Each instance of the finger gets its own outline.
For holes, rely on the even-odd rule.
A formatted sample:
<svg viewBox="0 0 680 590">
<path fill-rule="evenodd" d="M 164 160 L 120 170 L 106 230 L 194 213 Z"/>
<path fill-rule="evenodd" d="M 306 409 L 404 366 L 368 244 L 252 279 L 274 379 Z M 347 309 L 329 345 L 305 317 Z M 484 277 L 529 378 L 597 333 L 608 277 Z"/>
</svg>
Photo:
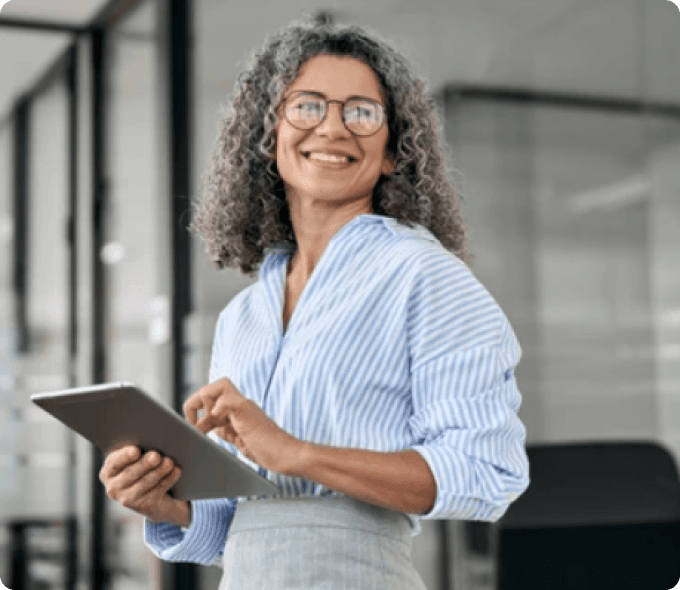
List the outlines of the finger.
<svg viewBox="0 0 680 590">
<path fill-rule="evenodd" d="M 101 482 L 105 484 L 105 480 L 116 476 L 127 467 L 139 459 L 140 455 L 140 451 L 138 447 L 134 445 L 128 445 L 108 454 L 104 464 L 100 472 L 99 477 Z"/>
<path fill-rule="evenodd" d="M 143 513 L 151 507 L 158 508 L 159 502 L 159 497 L 164 498 L 170 489 L 177 483 L 181 476 L 181 469 L 177 466 L 175 466 L 166 473 L 164 469 L 157 469 L 153 471 L 154 478 L 151 487 L 147 490 L 138 498 L 132 501 L 134 505 L 129 506 L 133 509 Z"/>
<path fill-rule="evenodd" d="M 217 417 L 225 417 L 235 410 L 240 400 L 235 394 L 234 390 L 225 390 L 219 398 L 217 398 L 211 407 L 209 413 Z"/>
<path fill-rule="evenodd" d="M 222 387 L 217 380 L 216 382 L 202 387 L 188 399 L 184 403 L 183 409 L 185 415 L 189 421 L 193 420 L 192 424 L 196 422 L 196 412 L 202 408 L 207 406 L 211 407 L 215 401 L 222 393 Z"/>
<path fill-rule="evenodd" d="M 215 433 L 224 440 L 232 444 L 235 444 L 236 433 L 230 423 L 229 424 L 220 426 L 214 429 Z"/>
<path fill-rule="evenodd" d="M 235 430 L 231 421 L 232 420 L 227 420 L 226 424 L 224 426 L 225 433 L 229 439 L 229 440 L 233 442 L 237 436 L 238 434 L 236 430 Z"/>
<path fill-rule="evenodd" d="M 187 419 L 192 425 L 197 425 L 203 417 L 209 415 L 215 403 L 215 397 L 208 392 L 205 387 L 197 392 L 185 403 L 183 407 Z M 198 414 L 202 410 L 204 411 L 204 415 L 199 417 Z"/>
<path fill-rule="evenodd" d="M 218 412 L 215 412 L 214 407 L 214 401 L 205 411 L 197 421 L 195 425 L 201 432 L 206 433 L 215 428 L 224 425 L 226 419 L 228 421 L 228 416 Z"/>
<path fill-rule="evenodd" d="M 153 472 L 153 476 L 151 479 L 151 486 L 147 494 L 165 496 L 170 488 L 172 488 L 177 482 L 181 475 L 181 469 L 175 465 L 168 459 L 168 462 L 160 466 Z"/>
<path fill-rule="evenodd" d="M 198 430 L 205 434 L 210 431 L 214 429 L 218 425 L 218 421 L 214 416 L 207 414 L 197 422 L 195 426 Z"/>
<path fill-rule="evenodd" d="M 117 453 L 121 451 L 125 452 L 125 449 L 127 449 L 135 446 L 127 442 L 123 441 L 119 441 L 115 443 L 110 447 L 105 450 L 107 457 L 112 454 Z"/>
<path fill-rule="evenodd" d="M 175 466 L 173 461 L 168 457 L 162 458 L 156 454 L 150 456 L 148 460 L 145 458 L 142 473 L 135 478 L 129 487 L 129 496 L 140 499 L 149 492 L 158 486 L 159 482 L 172 472 Z"/>
<path fill-rule="evenodd" d="M 127 474 L 127 479 L 120 484 L 127 487 L 131 487 L 136 483 L 161 466 L 165 458 L 157 451 L 152 450 L 147 452 L 132 466 Z"/>
<path fill-rule="evenodd" d="M 183 409 L 184 413 L 187 419 L 191 424 L 195 424 L 198 420 L 197 413 L 202 409 L 208 410 L 214 403 L 215 393 L 207 386 L 200 389 L 184 402 Z"/>
<path fill-rule="evenodd" d="M 228 426 L 231 430 L 231 423 L 230 418 L 235 409 L 234 400 L 230 399 L 232 393 L 225 391 L 220 397 L 213 402 L 211 406 L 207 409 L 204 417 L 205 423 L 205 432 L 218 427 Z"/>
<path fill-rule="evenodd" d="M 172 488 L 177 482 L 181 476 L 182 471 L 179 467 L 175 465 L 169 471 L 159 482 L 157 486 L 164 492 L 166 492 Z"/>
<path fill-rule="evenodd" d="M 201 390 L 197 391 L 199 392 L 194 393 L 191 397 L 187 399 L 183 405 L 183 410 L 186 417 L 188 421 L 192 424 L 196 424 L 197 420 L 197 411 L 203 407 L 203 399 L 201 395 Z"/>
</svg>

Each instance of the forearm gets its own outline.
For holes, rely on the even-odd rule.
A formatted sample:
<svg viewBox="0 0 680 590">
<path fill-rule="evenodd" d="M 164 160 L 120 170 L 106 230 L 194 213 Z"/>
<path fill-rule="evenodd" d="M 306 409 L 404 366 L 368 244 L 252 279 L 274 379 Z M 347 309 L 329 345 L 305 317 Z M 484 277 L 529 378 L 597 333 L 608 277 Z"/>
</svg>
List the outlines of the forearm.
<svg viewBox="0 0 680 590">
<path fill-rule="evenodd" d="M 192 518 L 191 509 L 191 505 L 190 501 L 179 501 L 177 508 L 176 520 L 175 521 L 178 525 L 185 528 L 189 528 L 191 524 Z"/>
<path fill-rule="evenodd" d="M 375 505 L 402 512 L 414 514 L 423 514 L 432 510 L 436 497 L 436 482 L 429 467 L 420 454 L 412 450 L 393 452 L 383 452 L 323 446 L 302 441 L 292 463 L 285 474 L 296 477 L 304 477 L 337 491 Z"/>
</svg>

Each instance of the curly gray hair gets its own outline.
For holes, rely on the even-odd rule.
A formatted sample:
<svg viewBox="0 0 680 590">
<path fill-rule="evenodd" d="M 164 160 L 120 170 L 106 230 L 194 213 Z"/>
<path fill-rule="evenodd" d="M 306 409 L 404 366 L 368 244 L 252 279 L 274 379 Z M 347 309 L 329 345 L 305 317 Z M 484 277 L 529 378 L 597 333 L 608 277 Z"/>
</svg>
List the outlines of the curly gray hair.
<svg viewBox="0 0 680 590">
<path fill-rule="evenodd" d="M 374 214 L 388 216 L 409 227 L 416 223 L 427 227 L 446 248 L 470 265 L 475 257 L 466 251 L 467 240 L 457 192 L 447 177 L 446 144 L 440 140 L 441 130 L 434 101 L 426 95 L 424 81 L 415 77 L 407 60 L 375 34 L 357 26 L 342 26 L 297 21 L 269 37 L 236 81 L 232 103 L 221 114 L 217 140 L 203 178 L 204 192 L 189 230 L 200 234 L 206 245 L 206 250 L 215 268 L 233 267 L 250 276 L 255 274 L 265 255 L 265 249 L 283 241 L 297 246 L 283 183 L 271 153 L 275 152 L 277 109 L 284 91 L 309 59 L 320 54 L 353 57 L 370 66 L 377 76 L 387 101 L 388 127 L 387 151 L 394 161 L 394 169 L 389 175 L 380 177 L 373 190 L 372 205 Z"/>
</svg>

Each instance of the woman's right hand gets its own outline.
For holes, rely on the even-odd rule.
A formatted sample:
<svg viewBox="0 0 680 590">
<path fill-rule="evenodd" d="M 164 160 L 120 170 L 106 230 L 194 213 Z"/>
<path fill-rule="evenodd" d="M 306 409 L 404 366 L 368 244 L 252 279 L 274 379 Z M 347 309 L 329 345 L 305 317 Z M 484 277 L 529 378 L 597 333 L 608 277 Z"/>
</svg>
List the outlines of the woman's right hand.
<svg viewBox="0 0 680 590">
<path fill-rule="evenodd" d="M 179 525 L 180 512 L 179 505 L 183 502 L 170 496 L 166 493 L 179 479 L 182 470 L 168 457 L 162 458 L 157 451 L 149 451 L 142 456 L 139 448 L 134 445 L 127 445 L 109 453 L 99 474 L 99 478 L 106 488 L 106 493 L 110 498 L 119 502 L 123 506 L 132 510 L 156 523 L 167 522 Z"/>
</svg>

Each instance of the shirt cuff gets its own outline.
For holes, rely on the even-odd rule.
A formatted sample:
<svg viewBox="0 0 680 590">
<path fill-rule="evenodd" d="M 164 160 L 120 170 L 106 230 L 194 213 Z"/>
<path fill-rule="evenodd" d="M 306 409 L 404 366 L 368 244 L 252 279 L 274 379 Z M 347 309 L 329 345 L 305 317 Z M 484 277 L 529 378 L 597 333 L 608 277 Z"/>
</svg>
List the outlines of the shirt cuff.
<svg viewBox="0 0 680 590">
<path fill-rule="evenodd" d="M 220 498 L 220 499 L 199 500 L 191 501 L 192 509 L 192 522 L 190 527 L 186 528 L 168 523 L 161 523 L 155 524 L 145 518 L 144 527 L 144 542 L 156 556 L 165 561 L 176 562 L 188 562 L 199 563 L 203 565 L 218 565 L 224 549 L 227 533 L 235 512 L 237 499 Z"/>
<path fill-rule="evenodd" d="M 493 496 L 480 485 L 480 478 L 472 459 L 463 455 L 460 451 L 445 446 L 427 445 L 421 445 L 410 448 L 419 453 L 427 463 L 435 479 L 437 492 L 434 505 L 428 513 L 417 515 L 423 519 L 450 519 L 495 522 L 503 516 L 512 502 L 528 487 L 528 479 L 515 490 Z M 490 470 L 494 470 L 494 466 L 486 465 Z"/>
</svg>

